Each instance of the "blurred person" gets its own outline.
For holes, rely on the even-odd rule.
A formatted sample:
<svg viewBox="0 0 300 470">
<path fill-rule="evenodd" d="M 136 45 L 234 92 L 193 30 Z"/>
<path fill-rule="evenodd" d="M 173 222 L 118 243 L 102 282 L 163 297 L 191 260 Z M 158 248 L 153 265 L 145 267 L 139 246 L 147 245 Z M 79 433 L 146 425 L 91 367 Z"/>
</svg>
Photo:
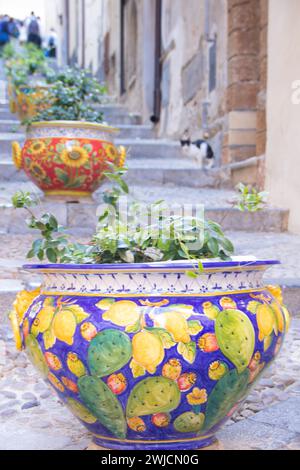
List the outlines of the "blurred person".
<svg viewBox="0 0 300 470">
<path fill-rule="evenodd" d="M 32 11 L 31 14 L 27 21 L 28 26 L 27 27 L 27 39 L 28 43 L 32 43 L 36 45 L 37 47 L 41 48 L 42 41 L 41 36 L 40 27 L 40 23 L 38 19 Z"/>
<path fill-rule="evenodd" d="M 17 22 L 14 18 L 10 17 L 8 21 L 8 25 L 7 27 L 9 36 L 16 39 L 17 38 L 18 38 L 20 33 L 19 30 L 17 23 Z"/>
<path fill-rule="evenodd" d="M 2 47 L 6 45 L 10 40 L 10 38 L 8 28 L 8 23 L 9 19 L 7 15 L 4 15 L 0 17 L 0 47 Z"/>
<path fill-rule="evenodd" d="M 26 43 L 27 39 L 27 28 L 25 22 L 26 21 L 21 21 L 19 27 L 19 33 L 20 31 L 19 37 L 19 41 L 21 45 L 24 45 Z"/>
<path fill-rule="evenodd" d="M 56 58 L 57 54 L 57 34 L 54 28 L 51 28 L 50 31 L 50 35 L 49 33 L 47 48 L 48 46 L 47 56 L 51 58 Z"/>
</svg>

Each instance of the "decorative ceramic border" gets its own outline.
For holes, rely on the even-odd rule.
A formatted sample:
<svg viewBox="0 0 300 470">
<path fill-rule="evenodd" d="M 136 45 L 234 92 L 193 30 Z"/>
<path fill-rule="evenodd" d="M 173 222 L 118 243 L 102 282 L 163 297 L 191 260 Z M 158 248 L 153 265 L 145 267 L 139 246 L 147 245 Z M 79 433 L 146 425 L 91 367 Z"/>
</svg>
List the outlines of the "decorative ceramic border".
<svg viewBox="0 0 300 470">
<path fill-rule="evenodd" d="M 233 271 L 229 271 L 210 273 L 202 273 L 196 278 L 192 278 L 184 273 L 176 272 L 172 272 L 168 273 L 164 272 L 132 273 L 121 272 L 109 273 L 81 273 L 47 272 L 43 273 L 43 278 L 42 293 L 53 294 L 61 295 L 62 293 L 76 295 L 76 293 L 84 295 L 144 295 L 148 296 L 183 295 L 204 295 L 228 292 L 238 292 L 248 290 L 257 290 L 263 288 L 262 278 L 263 272 L 260 270 L 248 270 L 244 271 L 237 270 Z"/>
<path fill-rule="evenodd" d="M 27 132 L 27 139 L 53 137 L 86 138 L 94 138 L 103 140 L 107 139 L 107 133 L 117 133 L 118 129 L 109 126 L 96 123 L 65 121 L 51 121 L 49 122 L 40 122 L 32 124 Z"/>
</svg>

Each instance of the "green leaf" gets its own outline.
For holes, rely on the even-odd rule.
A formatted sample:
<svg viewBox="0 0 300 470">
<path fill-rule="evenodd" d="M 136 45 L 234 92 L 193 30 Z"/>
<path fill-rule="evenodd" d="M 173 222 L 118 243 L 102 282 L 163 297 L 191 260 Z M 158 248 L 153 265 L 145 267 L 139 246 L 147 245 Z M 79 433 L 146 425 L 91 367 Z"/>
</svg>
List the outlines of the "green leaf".
<svg viewBox="0 0 300 470">
<path fill-rule="evenodd" d="M 63 311 L 67 311 L 65 310 L 72 312 L 76 320 L 76 323 L 79 324 L 83 321 L 87 319 L 90 315 L 86 313 L 83 309 L 83 308 L 78 305 L 71 305 L 69 306 L 65 306 L 63 307 Z"/>
<path fill-rule="evenodd" d="M 141 329 L 141 317 L 137 322 L 132 325 L 128 325 L 125 329 L 126 332 L 129 333 L 136 333 L 140 331 Z"/>
<path fill-rule="evenodd" d="M 168 331 L 163 328 L 156 328 L 146 327 L 145 329 L 155 335 L 161 340 L 163 345 L 165 349 L 169 349 L 176 345 L 176 342 L 174 342 L 172 336 Z"/>
<path fill-rule="evenodd" d="M 200 321 L 196 320 L 191 320 L 189 321 L 188 322 L 188 333 L 192 336 L 196 335 L 203 330 L 203 327 Z"/>
<path fill-rule="evenodd" d="M 55 168 L 55 173 L 58 179 L 63 182 L 63 183 L 68 184 L 69 180 L 69 175 L 64 171 L 60 168 Z"/>
<path fill-rule="evenodd" d="M 146 372 L 145 368 L 140 365 L 132 359 L 132 360 L 129 365 L 132 372 L 133 377 L 136 378 L 137 378 L 144 375 Z"/>
<path fill-rule="evenodd" d="M 57 261 L 57 254 L 55 250 L 51 248 L 47 248 L 46 251 L 46 255 L 48 259 L 51 263 L 56 263 Z"/>
<path fill-rule="evenodd" d="M 184 343 L 180 342 L 179 344 L 178 342 L 177 350 L 180 355 L 190 364 L 193 364 L 195 360 L 196 354 L 196 345 L 194 342 Z"/>
</svg>

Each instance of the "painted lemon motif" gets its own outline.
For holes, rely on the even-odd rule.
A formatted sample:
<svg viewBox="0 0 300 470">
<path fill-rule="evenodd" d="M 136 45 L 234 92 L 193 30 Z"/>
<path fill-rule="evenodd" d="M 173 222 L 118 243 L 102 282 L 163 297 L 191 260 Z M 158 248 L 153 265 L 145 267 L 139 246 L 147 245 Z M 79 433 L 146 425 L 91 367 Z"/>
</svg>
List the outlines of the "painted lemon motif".
<svg viewBox="0 0 300 470">
<path fill-rule="evenodd" d="M 262 341 L 271 334 L 274 329 L 276 334 L 278 333 L 277 328 L 277 320 L 275 314 L 273 310 L 268 304 L 262 304 L 257 307 L 256 314 L 257 323 L 259 330 L 259 340 Z"/>
<path fill-rule="evenodd" d="M 76 353 L 72 352 L 69 352 L 67 356 L 67 365 L 69 369 L 75 376 L 80 377 L 85 375 L 86 374 L 86 370 L 84 365 Z"/>
<path fill-rule="evenodd" d="M 54 317 L 55 309 L 55 307 L 51 306 L 44 306 L 40 312 L 38 313 L 33 322 L 31 329 L 31 333 L 35 336 L 36 336 L 40 333 L 44 333 L 47 329 L 48 330 Z"/>
<path fill-rule="evenodd" d="M 284 306 L 282 306 L 282 310 L 285 318 L 286 326 L 286 333 L 289 329 L 290 325 L 291 318 L 290 320 L 290 315 L 288 309 Z"/>
<path fill-rule="evenodd" d="M 76 328 L 77 322 L 76 324 L 76 319 L 73 313 L 67 309 L 59 311 L 54 318 L 53 323 L 53 331 L 56 338 L 64 342 L 69 345 L 73 345 L 73 338 Z"/>
<path fill-rule="evenodd" d="M 106 298 L 104 299 L 103 299 L 96 304 L 96 308 L 97 307 L 102 310 L 108 310 L 110 307 L 115 301 L 115 299 L 111 298 Z"/>
<path fill-rule="evenodd" d="M 166 329 L 172 336 L 175 342 L 189 343 L 191 340 L 190 336 L 188 332 L 188 324 L 186 319 L 178 312 L 174 311 L 170 311 L 165 313 L 161 314 L 155 318 L 155 325 Z"/>
<path fill-rule="evenodd" d="M 111 322 L 116 325 L 124 327 L 135 324 L 138 320 L 140 315 L 138 306 L 132 301 L 123 300 L 113 303 L 109 308 L 103 315 L 103 319 Z"/>
<path fill-rule="evenodd" d="M 152 374 L 156 372 L 156 367 L 161 363 L 164 358 L 164 350 L 163 345 L 160 339 L 156 336 L 146 331 L 143 331 L 138 333 L 134 336 L 132 340 L 133 356 L 133 360 L 142 366 L 143 366 L 146 371 Z"/>
<path fill-rule="evenodd" d="M 284 321 L 284 317 L 280 307 L 278 303 L 276 302 L 272 302 L 271 307 L 275 313 L 277 321 L 278 329 L 281 334 L 284 330 L 285 323 Z"/>
</svg>

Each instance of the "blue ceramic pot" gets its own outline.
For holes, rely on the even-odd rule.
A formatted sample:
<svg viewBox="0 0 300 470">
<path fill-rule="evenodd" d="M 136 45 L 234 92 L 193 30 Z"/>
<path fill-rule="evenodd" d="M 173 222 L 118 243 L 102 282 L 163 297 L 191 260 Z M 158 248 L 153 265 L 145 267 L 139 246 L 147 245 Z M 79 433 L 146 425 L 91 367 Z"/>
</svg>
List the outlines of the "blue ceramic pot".
<svg viewBox="0 0 300 470">
<path fill-rule="evenodd" d="M 192 264 L 179 262 L 166 263 L 99 265 L 29 265 L 24 268 L 43 275 L 41 293 L 28 308 L 21 325 L 23 345 L 33 363 L 55 389 L 63 402 L 93 435 L 96 444 L 109 449 L 177 450 L 196 449 L 212 443 L 216 432 L 243 402 L 253 384 L 272 361 L 280 349 L 288 321 L 287 311 L 273 294 L 275 290 L 265 288 L 262 279 L 265 270 L 277 261 L 244 261 L 205 262 L 203 272 L 195 278 L 186 273 L 196 269 Z"/>
</svg>

